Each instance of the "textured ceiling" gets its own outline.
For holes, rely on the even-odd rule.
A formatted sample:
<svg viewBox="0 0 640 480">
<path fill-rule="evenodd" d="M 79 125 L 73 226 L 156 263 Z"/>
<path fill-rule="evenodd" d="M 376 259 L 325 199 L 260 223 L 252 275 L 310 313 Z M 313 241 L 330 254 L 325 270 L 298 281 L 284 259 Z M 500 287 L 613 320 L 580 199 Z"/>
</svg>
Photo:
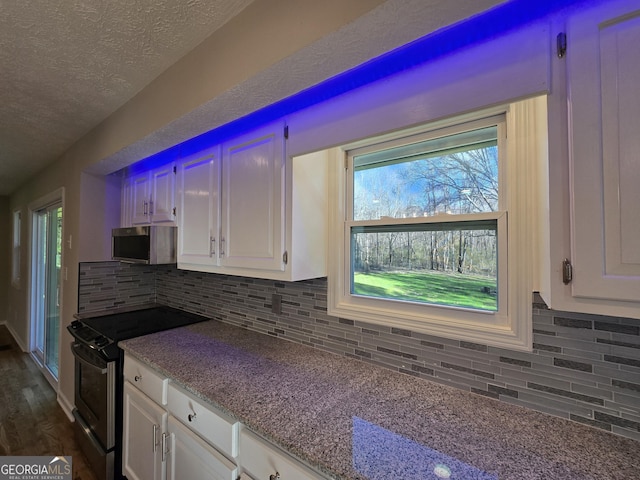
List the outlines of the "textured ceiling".
<svg viewBox="0 0 640 480">
<path fill-rule="evenodd" d="M 247 6 L 253 0 L 134 0 L 122 1 L 86 0 L 34 0 L 24 1 L 0 0 L 0 195 L 8 195 L 27 179 L 64 153 L 72 144 L 131 98 L 162 72 Z"/>
</svg>

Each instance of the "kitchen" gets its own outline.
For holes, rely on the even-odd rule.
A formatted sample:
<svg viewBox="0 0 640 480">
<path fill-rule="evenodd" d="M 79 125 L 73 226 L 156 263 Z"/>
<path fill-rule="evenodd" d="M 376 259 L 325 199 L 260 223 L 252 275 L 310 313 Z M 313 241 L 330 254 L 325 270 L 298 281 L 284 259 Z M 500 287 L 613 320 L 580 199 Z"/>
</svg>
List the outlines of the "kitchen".
<svg viewBox="0 0 640 480">
<path fill-rule="evenodd" d="M 602 340 L 637 345 L 637 337 L 634 344 L 633 335 L 637 336 L 637 323 L 627 319 L 637 318 L 637 306 L 627 300 L 617 303 L 590 301 L 581 299 L 572 300 L 570 287 L 565 287 L 557 276 L 563 259 L 571 256 L 569 232 L 564 230 L 570 222 L 562 220 L 569 216 L 567 187 L 556 187 L 568 181 L 568 166 L 559 162 L 549 163 L 549 174 L 550 182 L 557 182 L 549 187 L 549 199 L 554 208 L 549 212 L 550 224 L 555 227 L 548 233 L 545 242 L 564 247 L 551 249 L 541 263 L 548 263 L 547 268 L 551 271 L 543 279 L 550 283 L 545 290 L 544 280 L 540 282 L 539 288 L 546 296 L 545 300 L 563 314 L 557 314 L 542 307 L 542 302 L 538 302 L 534 308 L 532 331 L 536 331 L 538 336 L 543 335 L 544 342 L 538 338 L 534 339 L 535 343 L 545 346 L 546 350 L 538 348 L 536 354 L 521 353 L 515 348 L 499 356 L 504 359 L 501 363 L 541 365 L 544 372 L 543 376 L 553 376 L 546 365 L 556 357 L 543 353 L 557 351 L 563 348 L 569 348 L 572 354 L 558 360 L 575 361 L 579 363 L 593 365 L 594 361 L 589 351 L 602 344 Z M 36 199 L 61 185 L 65 186 L 65 256 L 66 282 L 63 290 L 64 320 L 62 327 L 70 323 L 80 299 L 75 286 L 82 269 L 95 262 L 103 262 L 110 259 L 110 227 L 120 226 L 120 202 L 113 200 L 120 198 L 121 190 L 120 178 L 97 175 L 101 167 L 100 162 L 90 165 L 81 162 L 76 166 L 77 160 L 72 151 L 31 184 L 31 188 L 25 187 L 11 197 L 9 211 L 29 204 Z M 563 119 L 561 83 L 557 78 L 562 78 L 564 61 L 558 58 L 556 52 L 556 32 L 563 30 L 555 28 L 560 24 L 564 24 L 565 19 L 559 13 L 558 18 L 552 16 L 546 21 L 547 36 L 545 45 L 550 47 L 553 43 L 553 57 L 547 52 L 540 58 L 536 45 L 530 46 L 525 40 L 519 43 L 523 47 L 532 48 L 521 55 L 531 54 L 526 63 L 515 53 L 501 52 L 501 55 L 492 55 L 490 50 L 478 53 L 485 62 L 481 65 L 474 63 L 472 67 L 463 61 L 452 59 L 452 65 L 443 68 L 445 72 L 450 72 L 462 65 L 470 69 L 469 75 L 476 75 L 478 88 L 484 85 L 500 85 L 500 89 L 483 92 L 483 97 L 470 100 L 461 95 L 457 98 L 459 103 L 448 101 L 445 106 L 437 102 L 437 98 L 421 98 L 421 104 L 429 104 L 434 112 L 434 118 L 446 117 L 452 113 L 471 111 L 494 105 L 503 101 L 518 98 L 551 89 L 552 93 L 548 108 L 555 114 L 549 117 Z M 637 390 L 632 389 L 638 382 L 633 380 L 633 376 L 638 374 L 632 361 L 625 364 L 611 362 L 616 368 L 606 370 L 607 363 L 602 366 L 602 371 L 619 370 L 627 373 L 624 379 L 616 379 L 613 372 L 605 374 L 617 382 L 618 387 L 609 385 L 607 392 L 593 393 L 593 385 L 600 382 L 593 379 L 585 380 L 581 391 L 569 391 L 556 384 L 558 379 L 546 382 L 533 372 L 536 377 L 525 380 L 528 385 L 543 385 L 529 399 L 521 401 L 528 407 L 540 410 L 550 409 L 552 414 L 579 419 L 585 424 L 590 409 L 585 409 L 584 404 L 580 404 L 577 412 L 572 412 L 566 403 L 576 403 L 573 399 L 568 402 L 564 401 L 569 394 L 586 394 L 587 390 L 593 397 L 601 396 L 627 398 L 618 410 L 611 410 L 608 402 L 604 412 L 590 413 L 599 420 L 599 426 L 608 425 L 608 429 L 624 436 L 637 439 L 637 404 Z M 331 99 L 314 107 L 313 115 L 309 114 L 310 109 L 296 115 L 292 114 L 289 120 L 290 130 L 289 148 L 291 152 L 297 148 L 300 154 L 328 147 L 350 143 L 354 138 L 362 138 L 369 134 L 366 123 L 361 120 L 367 113 L 350 115 L 349 111 L 356 105 L 367 105 L 367 97 L 358 98 L 355 94 L 351 97 Z M 185 288 L 184 285 L 193 285 L 204 284 L 202 291 L 207 292 L 219 282 L 230 282 L 233 287 L 221 287 L 223 292 L 234 291 L 233 298 L 236 299 L 240 290 L 247 288 L 242 280 L 212 275 L 199 275 L 183 270 L 159 271 L 149 272 L 145 277 L 154 278 L 155 290 L 152 294 L 163 303 L 175 302 L 176 306 L 193 312 L 194 304 L 189 305 L 188 300 L 193 294 L 193 287 Z M 170 135 L 149 133 L 157 130 L 151 118 L 149 125 L 140 129 L 147 130 L 144 141 L 129 150 L 139 149 L 148 153 L 140 155 L 139 152 L 128 151 L 125 146 L 136 142 L 126 139 L 131 132 L 120 130 L 125 148 L 117 151 L 111 159 L 112 163 L 108 168 L 116 170 L 115 165 L 126 166 L 137 153 L 137 159 L 145 157 L 151 152 L 145 141 L 162 151 L 162 142 L 173 141 L 165 138 Z M 265 303 L 271 303 L 271 294 L 283 295 L 283 312 L 288 313 L 289 302 L 297 303 L 289 297 L 289 290 L 308 288 L 314 291 L 313 295 L 317 298 L 327 297 L 327 288 L 326 281 L 318 280 L 305 281 L 300 284 L 273 281 L 262 287 L 266 290 Z M 9 301 L 10 306 L 7 325 L 24 349 L 26 349 L 28 325 L 11 318 L 26 318 L 24 290 L 11 289 Z M 327 349 L 345 353 L 344 343 L 334 338 L 350 335 L 349 322 L 337 317 L 330 317 L 331 333 L 320 333 L 311 336 L 307 331 L 302 336 L 307 340 L 314 337 L 316 345 L 323 344 Z M 60 378 L 59 401 L 69 413 L 73 404 L 73 375 L 63 374 L 72 370 L 73 360 L 70 353 L 63 347 L 60 352 L 62 373 Z M 397 120 L 393 113 L 383 110 L 382 114 L 393 127 L 385 126 L 380 131 L 390 130 L 419 122 L 424 122 L 425 118 L 415 119 L 416 112 L 401 102 L 402 100 L 387 91 L 377 90 L 374 95 L 379 99 L 386 98 L 390 105 L 398 104 L 403 105 L 402 114 L 409 115 L 408 120 Z M 465 389 L 476 388 L 475 374 L 461 370 L 466 367 L 466 362 L 456 363 L 451 359 L 447 364 L 457 366 L 442 371 L 441 381 L 450 383 Z M 437 79 L 430 78 L 419 71 L 412 71 L 398 79 L 399 85 L 396 91 L 406 91 L 408 96 L 415 94 L 415 88 L 402 83 L 403 78 L 416 78 L 428 85 L 432 82 L 433 91 L 438 93 L 441 98 L 452 99 L 450 87 L 439 85 Z M 253 312 L 237 316 L 237 307 L 219 302 L 215 302 L 215 312 L 201 306 L 201 313 L 207 313 L 212 316 L 224 315 L 227 322 L 241 324 L 252 317 L 262 318 L 262 313 Z M 596 332 L 592 337 L 592 346 L 580 345 L 585 351 L 584 358 L 575 360 L 575 348 L 564 345 L 560 340 L 564 338 L 571 344 L 571 338 L 588 332 Z M 553 136 L 560 136 L 563 132 L 562 128 L 550 129 L 550 140 L 551 156 L 555 153 L 555 158 L 564 158 L 562 153 L 566 148 L 566 141 L 562 142 Z M 480 356 L 493 354 L 492 347 L 480 342 L 470 342 L 471 346 L 482 345 L 478 347 L 459 350 L 450 357 L 460 356 L 460 351 Z M 503 388 L 511 394 L 522 380 L 500 379 L 493 386 L 495 396 L 499 396 L 496 387 Z M 634 359 L 634 347 L 619 345 L 615 349 L 623 349 L 624 354 L 615 352 L 609 356 Z M 351 125 L 348 130 L 338 122 L 324 121 L 320 126 L 313 122 L 338 115 Z M 412 347 L 411 340 L 402 335 L 396 335 L 395 342 L 401 351 L 403 346 Z M 92 137 L 85 140 L 87 144 L 78 145 L 78 155 L 85 148 L 102 148 L 92 142 Z M 382 362 L 396 369 L 401 367 L 391 353 Z M 509 71 L 509 66 L 531 63 L 531 70 Z M 266 322 L 255 322 L 257 330 L 275 332 Z M 504 81 L 505 72 L 516 76 L 521 81 L 515 82 Z M 110 128 L 119 128 L 117 123 L 106 125 L 102 134 L 108 134 Z M 502 74 L 493 76 L 485 72 L 487 65 L 491 65 L 492 71 Z M 530 387 L 527 392 L 520 393 L 524 399 L 536 387 Z M 170 285 L 169 289 L 158 288 L 164 280 Z M 65 178 L 68 171 L 73 172 L 71 181 Z M 313 318 L 312 313 L 316 310 L 312 307 L 306 316 Z M 482 361 L 473 355 L 471 363 Z M 264 280 L 254 280 L 250 283 L 263 284 Z M 475 381 L 465 383 L 469 374 Z M 103 159 L 104 154 L 96 152 L 97 158 Z M 373 22 L 381 19 L 368 17 L 367 20 Z M 598 332 L 606 332 L 607 338 L 598 335 Z M 27 238 L 26 221 L 24 227 L 24 238 Z M 306 129 L 308 133 L 306 137 L 299 133 Z M 67 336 L 61 344 L 67 344 L 70 340 Z M 127 122 L 125 118 L 121 127 L 125 129 Z M 427 360 L 420 357 L 423 367 Z M 22 258 L 27 258 L 29 254 L 25 251 Z M 283 330 L 282 322 L 276 328 Z M 565 126 L 564 136 L 569 137 Z M 406 15 L 408 10 L 399 9 Z M 290 336 L 295 339 L 295 333 L 291 332 Z M 367 87 L 375 90 L 377 85 Z M 247 297 L 251 298 L 252 293 L 247 292 Z M 522 27 L 521 31 L 527 32 L 527 28 Z M 587 314 L 596 314 L 595 319 Z M 170 294 L 177 291 L 181 293 L 177 295 Z M 384 12 L 376 11 L 381 17 Z M 434 361 L 442 361 L 435 356 Z M 483 391 L 489 392 L 487 385 Z M 625 338 L 612 338 L 621 335 Z M 595 365 L 594 370 L 598 369 L 600 365 Z M 177 67 L 174 72 L 181 73 Z M 533 11 L 530 15 L 540 14 Z M 518 366 L 525 370 L 527 366 Z M 522 342 L 531 341 L 523 338 Z M 392 81 L 385 79 L 382 83 Z M 194 302 L 204 304 L 196 299 Z M 563 312 L 574 312 L 569 315 Z M 563 328 L 568 330 L 555 331 Z M 579 277 L 576 272 L 576 282 Z M 322 342 L 316 340 L 322 337 Z M 410 77 L 413 73 L 417 77 Z M 350 32 L 341 32 L 345 35 Z M 435 44 L 434 49 L 439 47 Z M 349 98 L 353 99 L 351 104 Z"/>
</svg>

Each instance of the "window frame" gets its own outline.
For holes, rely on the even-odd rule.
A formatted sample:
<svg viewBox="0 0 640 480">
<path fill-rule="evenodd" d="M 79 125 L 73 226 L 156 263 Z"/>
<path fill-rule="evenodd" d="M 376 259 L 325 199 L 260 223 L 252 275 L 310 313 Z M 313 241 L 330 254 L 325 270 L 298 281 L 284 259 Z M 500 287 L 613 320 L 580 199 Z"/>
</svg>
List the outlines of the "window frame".
<svg viewBox="0 0 640 480">
<path fill-rule="evenodd" d="M 352 251 L 351 234 L 352 228 L 372 226 L 405 225 L 434 224 L 443 225 L 470 222 L 476 220 L 495 220 L 497 224 L 497 240 L 498 264 L 497 283 L 499 304 L 496 312 L 481 312 L 485 313 L 497 313 L 499 317 L 504 317 L 508 300 L 506 277 L 507 257 L 506 259 L 507 246 L 505 238 L 507 230 L 507 215 L 504 209 L 506 184 L 505 179 L 506 115 L 496 115 L 481 119 L 441 128 L 429 129 L 424 132 L 411 135 L 346 151 L 347 161 L 346 194 L 346 212 L 344 238 L 345 264 L 351 266 L 352 262 L 351 255 Z M 354 204 L 354 178 L 355 172 L 354 159 L 363 154 L 431 140 L 489 127 L 497 126 L 498 167 L 498 189 L 499 193 L 497 210 L 490 212 L 462 214 L 438 214 L 425 217 L 401 218 L 381 218 L 377 220 L 353 220 Z M 421 303 L 414 306 L 411 302 L 399 301 L 396 307 L 401 312 L 412 315 L 425 304 Z M 352 280 L 350 268 L 348 287 L 354 305 L 365 306 L 371 299 L 351 294 Z M 449 309 L 453 308 L 462 310 L 461 317 L 467 317 L 465 311 L 478 311 L 473 309 L 455 306 L 428 304 L 433 307 Z M 378 299 L 382 302 L 393 301 L 393 299 Z"/>
<path fill-rule="evenodd" d="M 538 174 L 541 162 L 546 161 L 546 130 L 539 128 L 541 117 L 546 123 L 546 96 L 531 99 L 414 127 L 398 132 L 371 138 L 336 148 L 333 154 L 345 160 L 333 163 L 337 167 L 331 170 L 329 250 L 328 281 L 328 313 L 333 316 L 441 337 L 468 341 L 512 349 L 532 351 L 532 291 L 537 272 L 538 198 Z M 487 215 L 498 219 L 498 290 L 501 298 L 497 312 L 351 295 L 350 231 L 354 221 L 350 220 L 353 166 L 348 153 L 355 151 L 362 152 L 388 142 L 406 143 L 407 138 L 468 130 L 470 126 L 483 125 L 496 121 L 502 115 L 504 119 L 504 135 L 498 134 L 499 176 L 499 199 L 498 210 Z M 451 215 L 451 221 L 461 220 L 462 215 Z M 480 215 L 486 218 L 487 214 L 473 214 L 474 218 Z M 429 222 L 439 221 L 436 215 Z M 421 218 L 415 222 L 425 223 L 425 219 Z"/>
</svg>

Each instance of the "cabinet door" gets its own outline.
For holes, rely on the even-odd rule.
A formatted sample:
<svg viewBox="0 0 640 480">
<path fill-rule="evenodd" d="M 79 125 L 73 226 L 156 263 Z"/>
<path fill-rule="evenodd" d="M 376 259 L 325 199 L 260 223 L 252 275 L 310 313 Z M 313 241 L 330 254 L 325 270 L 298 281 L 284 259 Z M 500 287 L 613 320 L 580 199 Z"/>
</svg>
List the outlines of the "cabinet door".
<svg viewBox="0 0 640 480">
<path fill-rule="evenodd" d="M 131 180 L 131 210 L 132 208 L 131 222 L 133 225 L 148 224 L 150 220 L 149 215 L 149 203 L 151 192 L 151 184 L 149 172 L 147 172 L 134 176 Z"/>
<path fill-rule="evenodd" d="M 640 81 L 640 57 L 637 50 L 640 43 L 640 1 L 636 0 L 606 2 L 602 7 L 586 11 L 572 19 L 568 26 L 568 43 L 567 68 L 570 109 L 570 153 L 572 212 L 572 259 L 574 275 L 572 289 L 573 296 L 611 300 L 640 301 L 640 168 L 640 97 L 637 92 Z"/>
<path fill-rule="evenodd" d="M 182 263 L 202 265 L 217 265 L 218 244 L 219 178 L 220 163 L 219 154 L 219 147 L 208 152 L 185 160 L 179 164 L 177 180 L 178 230 L 178 264 Z"/>
<path fill-rule="evenodd" d="M 220 250 L 221 262 L 224 266 L 271 270 L 284 270 L 283 253 L 283 225 L 284 219 L 283 206 L 284 146 L 284 128 L 282 124 L 268 126 L 239 137 L 223 145 L 222 182 L 222 201 Z"/>
<path fill-rule="evenodd" d="M 254 479 L 268 479 L 279 474 L 282 480 L 319 480 L 324 478 L 288 455 L 263 440 L 245 428 L 242 432 L 240 438 L 240 457 L 243 470 L 246 470 Z"/>
<path fill-rule="evenodd" d="M 165 224 L 175 222 L 175 216 L 174 211 L 175 203 L 174 199 L 175 183 L 175 172 L 173 163 L 157 169 L 151 171 L 151 183 L 152 189 L 149 207 L 149 212 L 152 223 L 160 223 Z"/>
<path fill-rule="evenodd" d="M 124 388 L 123 441 L 122 464 L 123 471 L 129 480 L 165 480 L 161 449 L 161 435 L 166 429 L 167 415 L 166 411 L 129 383 L 125 381 Z"/>
<path fill-rule="evenodd" d="M 167 474 L 168 480 L 237 480 L 237 467 L 220 453 L 170 415 L 168 422 L 168 432 L 170 436 L 170 444 L 167 459 Z"/>
</svg>

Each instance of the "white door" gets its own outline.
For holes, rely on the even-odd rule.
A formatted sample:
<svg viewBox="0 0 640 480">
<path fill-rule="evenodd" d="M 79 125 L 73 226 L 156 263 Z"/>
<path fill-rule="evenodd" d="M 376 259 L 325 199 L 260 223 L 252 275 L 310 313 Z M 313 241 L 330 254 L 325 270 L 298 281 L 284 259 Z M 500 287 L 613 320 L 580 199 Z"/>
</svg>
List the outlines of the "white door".
<svg viewBox="0 0 640 480">
<path fill-rule="evenodd" d="M 206 265 L 217 265 L 219 232 L 219 173 L 220 167 L 219 146 L 211 151 L 201 153 L 180 163 L 178 167 L 177 189 L 178 221 L 178 256 L 177 260 L 179 264 Z"/>
<path fill-rule="evenodd" d="M 567 68 L 570 109 L 570 152 L 572 211 L 572 252 L 573 274 L 572 291 L 574 296 L 611 300 L 640 301 L 640 162 L 640 89 L 640 57 L 637 52 L 640 41 L 640 0 L 635 0 L 605 2 L 602 8 L 593 9 L 576 16 L 568 25 L 568 41 Z"/>
<path fill-rule="evenodd" d="M 222 181 L 222 197 L 220 252 L 221 264 L 225 266 L 270 270 L 284 270 L 283 253 L 284 204 L 283 200 L 284 152 L 284 126 L 279 123 L 252 132 L 227 142 L 223 146 Z"/>
<path fill-rule="evenodd" d="M 150 186 L 151 182 L 149 173 L 145 171 L 145 173 L 134 176 L 131 181 L 131 206 L 132 210 L 131 221 L 132 225 L 148 224 L 150 220 L 149 217 L 149 204 L 151 192 Z"/>
<path fill-rule="evenodd" d="M 162 434 L 166 431 L 167 412 L 127 381 L 124 385 L 123 442 L 122 463 L 123 471 L 129 480 L 164 480 L 165 474 L 162 458 Z"/>
<path fill-rule="evenodd" d="M 171 415 L 168 422 L 168 432 L 170 436 L 170 443 L 167 461 L 167 480 L 237 480 L 237 466 L 182 424 Z"/>
<path fill-rule="evenodd" d="M 151 172 L 151 184 L 152 188 L 149 212 L 152 223 L 170 224 L 175 222 L 175 203 L 174 199 L 175 185 L 175 178 L 176 174 L 172 163 L 163 167 L 156 169 Z"/>
</svg>

